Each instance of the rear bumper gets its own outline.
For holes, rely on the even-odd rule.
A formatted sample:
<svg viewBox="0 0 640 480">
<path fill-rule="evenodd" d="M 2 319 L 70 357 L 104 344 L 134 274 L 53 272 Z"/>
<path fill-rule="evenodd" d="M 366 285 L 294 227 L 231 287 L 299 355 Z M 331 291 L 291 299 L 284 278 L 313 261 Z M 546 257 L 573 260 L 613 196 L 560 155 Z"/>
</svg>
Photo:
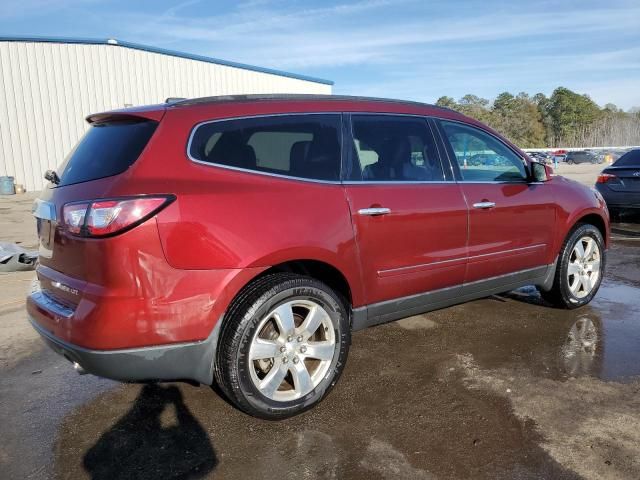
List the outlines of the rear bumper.
<svg viewBox="0 0 640 480">
<path fill-rule="evenodd" d="M 92 350 L 125 350 L 175 344 L 189 344 L 203 342 L 209 337 L 228 306 L 239 290 L 263 269 L 238 269 L 187 271 L 169 269 L 150 269 L 145 275 L 132 272 L 130 276 L 117 283 L 110 282 L 106 285 L 87 282 L 78 283 L 75 279 L 40 264 L 36 272 L 38 277 L 26 302 L 27 313 L 44 329 L 64 342 Z"/>
<path fill-rule="evenodd" d="M 68 343 L 55 336 L 29 316 L 30 323 L 51 349 L 71 362 L 77 363 L 86 372 L 98 376 L 115 380 L 129 382 L 156 380 L 190 380 L 209 385 L 213 383 L 213 368 L 219 328 L 215 328 L 209 337 L 204 341 L 137 348 L 114 350 L 92 350 Z"/>
</svg>

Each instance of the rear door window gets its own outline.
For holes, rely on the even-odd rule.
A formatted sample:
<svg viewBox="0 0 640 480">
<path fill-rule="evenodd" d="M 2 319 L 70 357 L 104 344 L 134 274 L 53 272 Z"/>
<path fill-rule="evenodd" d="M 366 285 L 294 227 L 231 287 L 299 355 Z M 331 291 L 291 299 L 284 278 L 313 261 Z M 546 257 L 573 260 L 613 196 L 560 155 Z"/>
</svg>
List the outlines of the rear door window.
<svg viewBox="0 0 640 480">
<path fill-rule="evenodd" d="M 190 157 L 195 160 L 218 165 L 255 171 L 317 180 L 336 181 L 340 179 L 340 114 L 308 114 L 306 115 L 282 115 L 210 122 L 197 126 L 188 148 Z"/>
<path fill-rule="evenodd" d="M 145 120 L 109 122 L 97 124 L 93 124 L 71 153 L 57 170 L 60 180 L 59 186 L 69 185 L 94 180 L 119 174 L 131 167 L 140 155 L 156 129 L 158 122 Z"/>
</svg>

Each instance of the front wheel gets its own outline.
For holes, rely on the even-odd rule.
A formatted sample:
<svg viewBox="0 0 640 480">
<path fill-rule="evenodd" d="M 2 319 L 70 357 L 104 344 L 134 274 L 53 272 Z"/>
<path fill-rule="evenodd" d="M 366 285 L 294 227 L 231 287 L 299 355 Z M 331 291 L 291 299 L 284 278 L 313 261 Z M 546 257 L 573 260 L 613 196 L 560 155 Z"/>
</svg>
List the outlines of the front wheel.
<svg viewBox="0 0 640 480">
<path fill-rule="evenodd" d="M 563 308 L 573 309 L 585 305 L 591 301 L 599 289 L 604 274 L 605 260 L 604 240 L 601 233 L 595 226 L 588 224 L 582 224 L 573 230 L 564 243 L 558 259 L 553 285 L 551 290 L 547 292 L 541 291 L 543 298 L 553 304 Z"/>
<path fill-rule="evenodd" d="M 336 383 L 346 362 L 350 340 L 350 328 L 344 300 L 329 287 L 314 278 L 286 273 L 275 273 L 259 279 L 244 289 L 230 308 L 222 329 L 215 368 L 216 378 L 220 387 L 237 407 L 254 416 L 267 419 L 281 419 L 301 413 L 318 403 Z"/>
</svg>

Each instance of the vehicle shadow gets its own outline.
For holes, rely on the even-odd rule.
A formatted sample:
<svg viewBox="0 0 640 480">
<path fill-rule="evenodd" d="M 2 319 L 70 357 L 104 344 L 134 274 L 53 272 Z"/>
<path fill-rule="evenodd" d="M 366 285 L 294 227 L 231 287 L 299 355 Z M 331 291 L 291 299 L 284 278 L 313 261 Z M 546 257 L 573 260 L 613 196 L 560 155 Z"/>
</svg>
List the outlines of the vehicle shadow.
<svg viewBox="0 0 640 480">
<path fill-rule="evenodd" d="M 131 410 L 101 436 L 95 444 L 86 453 L 83 459 L 83 466 L 93 479 L 106 479 L 111 480 L 115 478 L 157 479 L 162 478 L 198 479 L 204 477 L 215 468 L 218 462 L 207 433 L 185 405 L 181 391 L 175 386 L 164 387 L 159 385 L 149 384 L 142 388 Z"/>
</svg>

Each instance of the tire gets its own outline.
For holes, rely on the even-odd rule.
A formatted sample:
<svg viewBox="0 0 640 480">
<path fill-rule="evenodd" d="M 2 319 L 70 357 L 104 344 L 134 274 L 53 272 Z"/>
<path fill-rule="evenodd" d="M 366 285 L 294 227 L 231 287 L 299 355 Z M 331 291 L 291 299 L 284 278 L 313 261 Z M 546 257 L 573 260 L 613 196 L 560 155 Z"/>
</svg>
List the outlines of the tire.
<svg viewBox="0 0 640 480">
<path fill-rule="evenodd" d="M 239 409 L 253 416 L 270 420 L 282 419 L 302 413 L 317 404 L 331 389 L 339 379 L 347 359 L 351 332 L 345 301 L 327 285 L 313 278 L 289 273 L 274 273 L 260 278 L 243 289 L 234 301 L 225 316 L 217 352 L 214 371 L 219 387 Z"/>
<path fill-rule="evenodd" d="M 558 258 L 553 285 L 550 291 L 546 292 L 541 290 L 542 297 L 551 304 L 561 308 L 574 309 L 588 304 L 596 294 L 601 284 L 604 273 L 606 258 L 603 237 L 599 230 L 591 224 L 579 224 L 572 231 L 565 240 Z M 584 261 L 577 256 L 578 243 L 581 243 L 582 249 L 587 255 L 589 248 L 594 248 L 592 256 L 585 255 Z M 569 271 L 570 267 L 575 273 L 570 276 Z M 587 277 L 588 285 L 582 278 Z M 586 269 L 583 265 L 589 265 Z"/>
</svg>

